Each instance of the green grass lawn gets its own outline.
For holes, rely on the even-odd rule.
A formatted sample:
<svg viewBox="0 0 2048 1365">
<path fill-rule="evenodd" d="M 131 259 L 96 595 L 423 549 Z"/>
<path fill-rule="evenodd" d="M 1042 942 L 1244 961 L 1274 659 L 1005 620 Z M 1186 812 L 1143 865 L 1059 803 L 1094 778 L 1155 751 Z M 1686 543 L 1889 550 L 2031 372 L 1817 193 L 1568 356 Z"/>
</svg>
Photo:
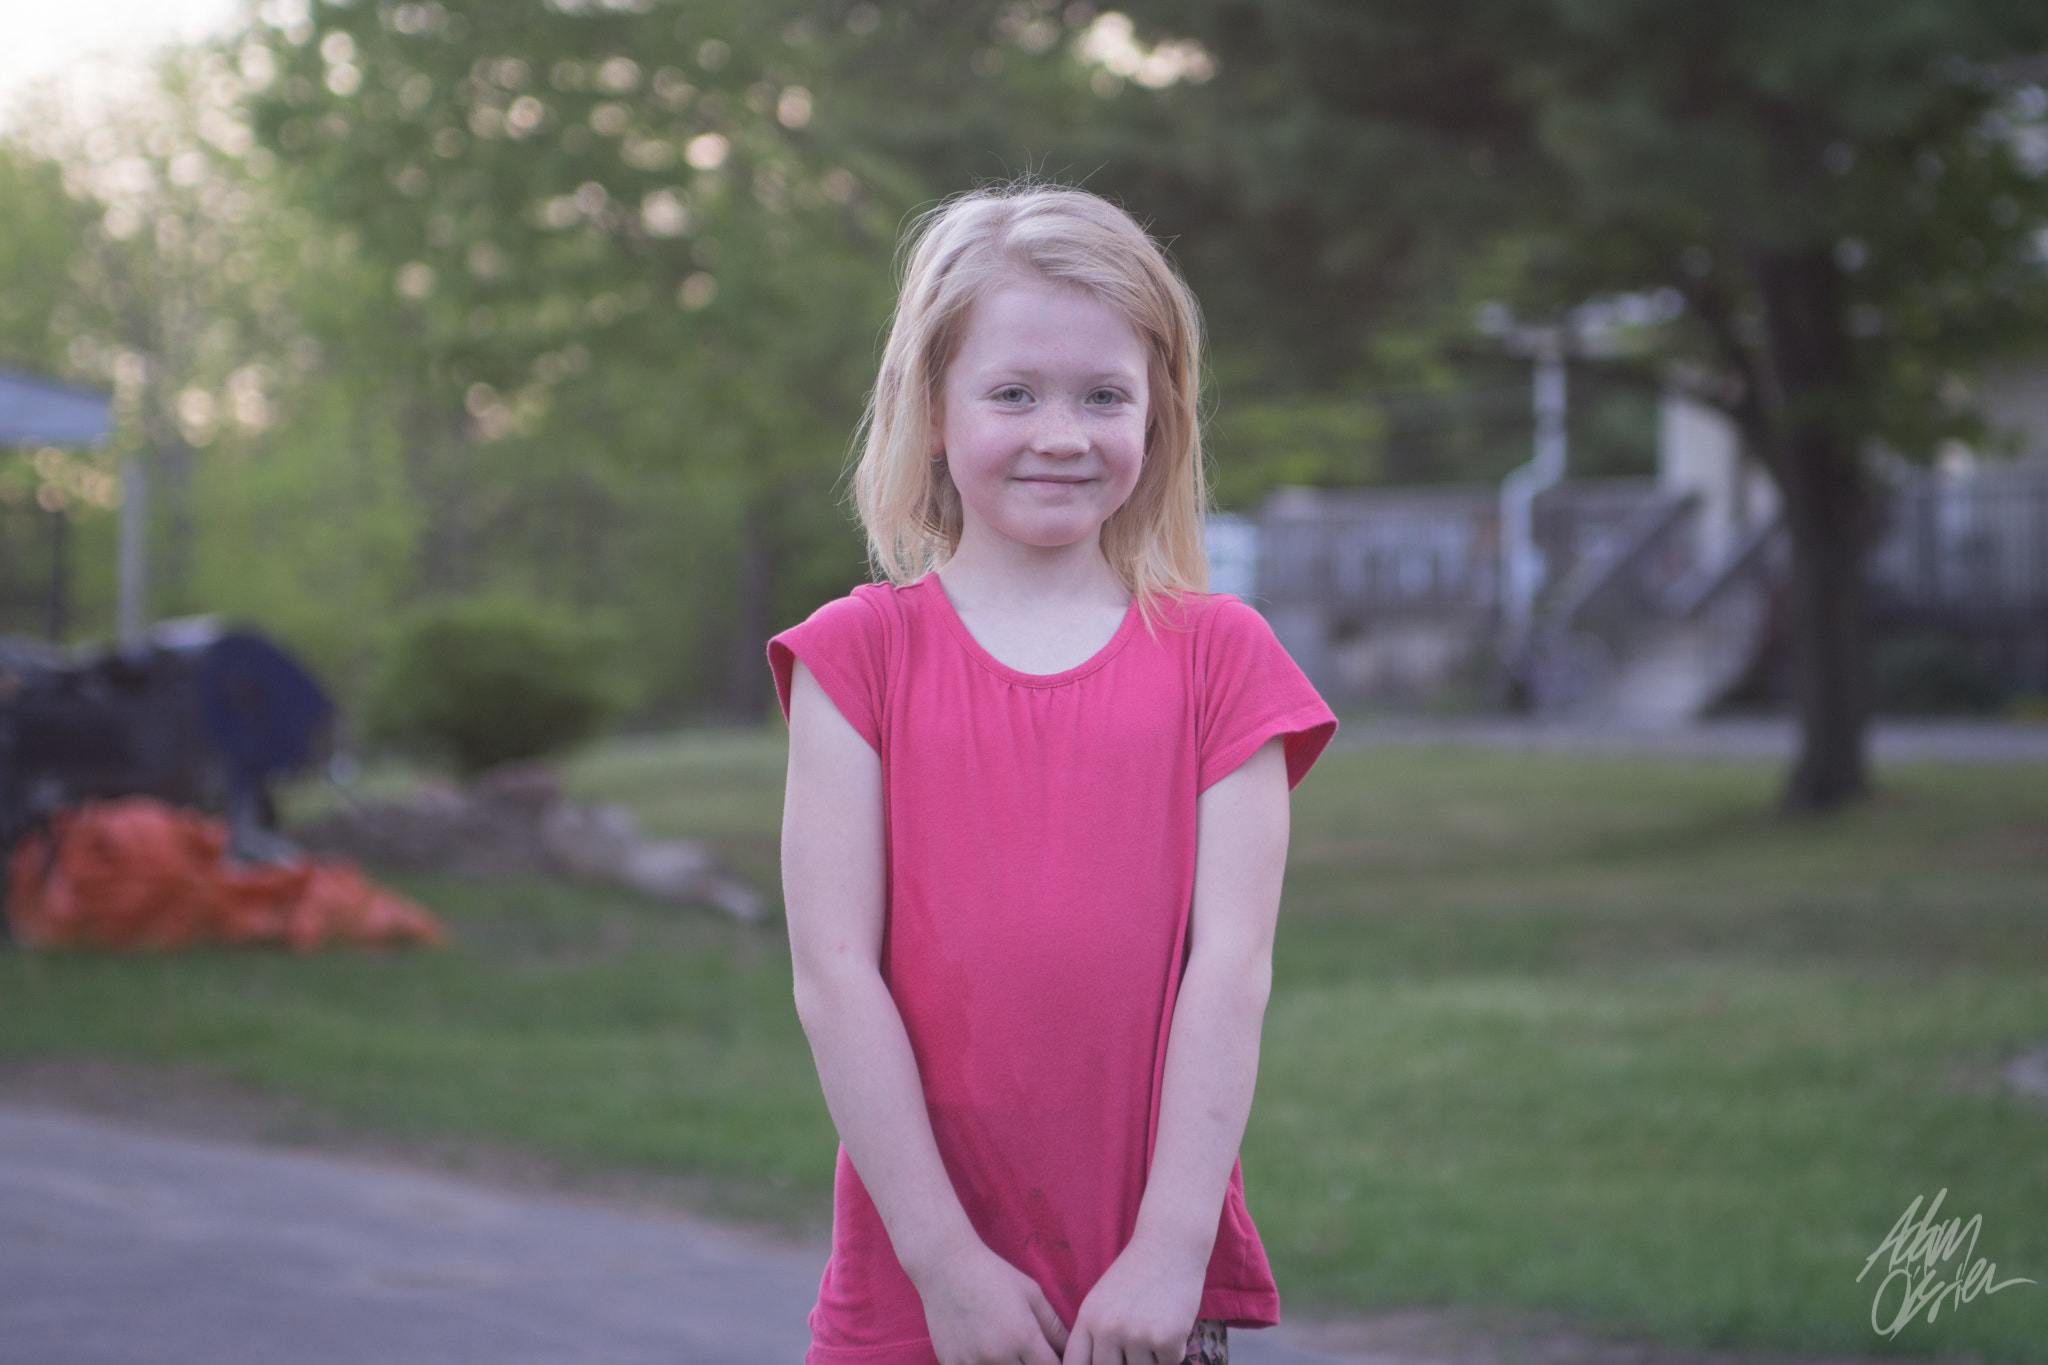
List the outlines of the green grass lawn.
<svg viewBox="0 0 2048 1365">
<path fill-rule="evenodd" d="M 1705 1344 L 2022 1362 L 2048 1359 L 2048 1286 L 2016 1286 L 1880 1340 L 1869 1321 L 1878 1274 L 1854 1278 L 1910 1199 L 1948 1189 L 1943 1215 L 1984 1215 L 1977 1250 L 2007 1276 L 2048 1280 L 2048 1105 L 2010 1098 L 1997 1080 L 2008 1057 L 2048 1035 L 2048 769 L 1923 765 L 1886 772 L 1879 799 L 1837 820 L 1786 824 L 1766 816 L 1779 774 L 1772 765 L 1698 760 L 1514 755 L 1445 748 L 1333 752 L 1297 794 L 1294 850 L 1260 1090 L 1244 1152 L 1250 1201 L 1290 1302 L 1368 1308 L 1429 1304 L 1566 1312 L 1597 1330 Z M 782 935 L 583 889 L 395 879 L 450 921 L 454 947 L 379 955 L 0 956 L 0 1056 L 84 1054 L 195 1064 L 384 1132 L 522 1143 L 573 1164 L 695 1173 L 715 1210 L 814 1226 L 825 1210 L 833 1141 L 792 1009 Z M 715 837 L 745 874 L 772 886 L 782 753 L 778 733 L 717 732 L 611 744 L 571 766 L 573 788 L 628 803 L 650 831 Z"/>
</svg>

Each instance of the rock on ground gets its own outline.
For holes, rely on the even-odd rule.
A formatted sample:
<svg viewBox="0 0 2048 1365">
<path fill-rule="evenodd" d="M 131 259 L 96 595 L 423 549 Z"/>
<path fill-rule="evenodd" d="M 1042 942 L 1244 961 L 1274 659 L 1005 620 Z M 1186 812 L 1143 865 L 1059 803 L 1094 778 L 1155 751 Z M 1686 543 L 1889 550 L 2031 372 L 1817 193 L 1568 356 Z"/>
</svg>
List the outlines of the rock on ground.
<svg viewBox="0 0 2048 1365">
<path fill-rule="evenodd" d="M 355 858 L 376 865 L 437 870 L 478 877 L 549 875 L 621 886 L 660 901 L 677 904 L 707 904 L 738 920 L 758 921 L 766 911 L 765 898 L 726 869 L 711 846 L 693 840 L 646 840 L 623 807 L 568 801 L 553 773 L 537 764 L 515 764 L 488 771 L 467 787 L 427 785 L 405 801 L 345 804 L 292 832 L 308 849 Z"/>
</svg>

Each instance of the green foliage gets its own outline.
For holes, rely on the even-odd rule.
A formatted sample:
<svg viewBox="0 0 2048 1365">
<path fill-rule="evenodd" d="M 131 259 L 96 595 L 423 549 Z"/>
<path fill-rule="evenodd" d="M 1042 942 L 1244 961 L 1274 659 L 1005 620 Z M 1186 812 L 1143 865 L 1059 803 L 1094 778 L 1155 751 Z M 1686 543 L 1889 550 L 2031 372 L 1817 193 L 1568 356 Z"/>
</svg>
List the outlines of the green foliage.
<svg viewBox="0 0 2048 1365">
<path fill-rule="evenodd" d="M 1214 495 L 1219 507 L 1250 511 L 1272 488 L 1283 485 L 1350 486 L 1381 482 L 1384 474 L 1373 454 L 1385 424 L 1382 411 L 1356 399 L 1321 400 L 1304 394 L 1288 400 L 1234 404 L 1223 409 L 1208 429 L 1209 453 L 1215 469 Z"/>
<path fill-rule="evenodd" d="M 64 359 L 53 321 L 73 289 L 66 272 L 51 267 L 69 257 L 90 216 L 90 210 L 63 190 L 61 166 L 52 161 L 32 156 L 23 149 L 0 143 L 0 202 L 7 205 L 6 231 L 0 234 L 0 364 L 53 372 Z"/>
<path fill-rule="evenodd" d="M 837 58 L 803 5 L 521 6 L 462 0 L 426 8 L 326 7 L 251 35 L 269 79 L 249 103 L 258 138 L 283 166 L 296 199 L 354 248 L 368 277 L 365 297 L 321 330 L 334 358 L 380 392 L 420 516 L 417 573 L 427 592 L 530 591 L 536 578 L 642 618 L 634 670 L 656 711 L 717 705 L 754 713 L 765 699 L 761 650 L 772 627 L 851 585 L 861 566 L 832 491 L 872 368 L 872 336 L 887 308 L 888 258 L 900 209 L 887 172 L 844 141 L 823 78 Z M 652 575 L 680 544 L 698 551 L 681 582 Z"/>
<path fill-rule="evenodd" d="M 1882 638 L 1876 646 L 1873 673 L 1877 709 L 1882 713 L 1909 715 L 1988 714 L 1996 710 L 2002 698 L 1998 681 L 1958 638 L 1934 633 L 1915 633 Z"/>
<path fill-rule="evenodd" d="M 1204 126 L 1216 139 L 1197 178 L 1214 202 L 1241 202 L 1299 225 L 1282 260 L 1248 256 L 1240 289 L 1268 291 L 1296 340 L 1279 339 L 1274 356 L 1331 355 L 1330 338 L 1358 337 L 1355 355 L 1449 364 L 1475 344 L 1472 284 L 1562 329 L 1600 295 L 1664 299 L 1675 316 L 1632 337 L 1646 359 L 1679 367 L 1704 400 L 1723 405 L 1781 489 L 1792 550 L 1793 650 L 1803 738 L 1784 796 L 1788 808 L 1817 810 L 1867 793 L 1867 671 L 1862 574 L 1870 494 L 1860 461 L 1873 442 L 1925 457 L 1943 437 L 1978 434 L 1957 371 L 2014 346 L 2037 346 L 2048 297 L 2038 234 L 2048 226 L 2048 97 L 2039 81 L 2048 10 L 2032 0 L 1786 5 L 1760 0 L 1678 8 L 1658 0 L 1457 0 L 1447 3 L 1208 0 L 1197 4 L 1134 3 L 1136 13 L 1223 53 Z M 1350 303 L 1349 326 L 1329 310 Z"/>
<path fill-rule="evenodd" d="M 0 141 L 0 205 L 5 205 L 5 225 L 0 230 L 0 366 L 73 379 L 81 377 L 68 362 L 61 319 L 78 290 L 69 268 L 92 215 L 88 206 L 65 192 L 60 165 Z M 38 496 L 57 496 L 65 510 L 67 613 L 74 631 L 81 617 L 93 625 L 106 618 L 89 554 L 105 542 L 104 509 L 78 496 L 81 488 L 103 494 L 110 487 L 108 462 L 81 451 L 64 451 L 38 465 L 38 451 L 0 448 L 0 632 L 43 633 L 48 624 L 56 518 L 38 502 Z"/>
<path fill-rule="evenodd" d="M 501 763 L 551 754 L 591 736 L 620 703 L 610 676 L 609 640 L 581 619 L 524 598 L 500 595 L 427 604 L 415 610 L 399 627 L 372 701 L 371 724 L 374 735 L 422 747 L 469 775 Z"/>
<path fill-rule="evenodd" d="M 1747 402 L 1765 402 L 1777 263 L 1816 259 L 1831 280 L 1809 344 L 1839 347 L 1847 364 L 1817 401 L 1856 438 L 1880 435 L 1917 454 L 1968 422 L 1941 390 L 1951 368 L 2025 337 L 2048 297 L 2033 238 L 2048 219 L 2041 93 L 2021 59 L 2048 43 L 2048 14 L 2024 0 L 1790 8 L 1760 3 L 1677 11 L 1651 0 L 1596 6 L 1475 1 L 1438 5 L 1215 2 L 1131 7 L 1169 33 L 1191 33 L 1225 57 L 1197 115 L 1217 138 L 1196 176 L 1212 200 L 1296 216 L 1283 262 L 1241 255 L 1237 290 L 1257 292 L 1275 357 L 1302 366 L 1419 340 L 1444 361 L 1472 343 L 1473 285 L 1540 315 L 1606 292 L 1675 289 L 1689 307 L 1662 353 L 1749 380 Z M 1221 226 L 1221 249 L 1237 249 L 1240 235 L 1226 218 L 1172 224 L 1197 242 Z M 1768 455 L 1778 421 L 1735 405 Z M 1206 301 L 1240 327 L 1231 289 L 1209 289 Z"/>
<path fill-rule="evenodd" d="M 1635 336 L 1641 356 L 1574 366 L 1573 462 L 1585 473 L 1640 472 L 1650 437 L 1649 387 L 1669 360 L 1736 413 L 1767 460 L 1801 449 L 1844 467 L 1868 437 L 1912 454 L 1975 429 L 1956 371 L 2038 329 L 2048 292 L 2034 243 L 2048 216 L 2048 100 L 2023 57 L 2048 42 L 2048 10 L 2015 0 L 1837 6 L 1524 3 L 1520 0 L 1136 3 L 1138 51 L 1193 37 L 1207 53 L 1199 78 L 1157 79 L 1082 50 L 1095 11 L 1084 5 L 443 3 L 266 6 L 243 33 L 167 61 L 161 87 L 89 129 L 53 119 L 17 135 L 0 170 L 11 230 L 0 246 L 0 351 L 117 390 L 120 435 L 94 468 L 139 453 L 152 468 L 155 614 L 219 609 L 266 626 L 314 661 L 348 703 L 363 698 L 399 605 L 428 597 L 504 593 L 576 603 L 628 624 L 619 669 L 637 718 L 762 711 L 764 637 L 864 574 L 838 484 L 888 308 L 892 248 L 912 211 L 978 180 L 1028 172 L 1079 182 L 1124 201 L 1172 246 L 1206 308 L 1219 499 L 1246 509 L 1277 484 L 1492 480 L 1527 454 L 1527 368 L 1473 326 L 1483 300 L 1545 317 L 1601 294 L 1671 291 L 1683 313 Z M 42 533 L 17 459 L 0 476 L 9 621 L 32 621 Z M 84 616 L 105 630 L 104 525 L 80 521 L 72 553 Z"/>
</svg>

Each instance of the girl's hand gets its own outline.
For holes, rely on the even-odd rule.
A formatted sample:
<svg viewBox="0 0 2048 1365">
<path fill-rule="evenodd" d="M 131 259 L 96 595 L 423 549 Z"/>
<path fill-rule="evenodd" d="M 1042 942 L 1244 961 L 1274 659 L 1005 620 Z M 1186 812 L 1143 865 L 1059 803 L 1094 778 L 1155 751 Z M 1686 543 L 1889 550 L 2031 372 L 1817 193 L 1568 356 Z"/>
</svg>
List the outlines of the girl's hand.
<svg viewBox="0 0 2048 1365">
<path fill-rule="evenodd" d="M 1182 1365 L 1200 1304 L 1207 1265 L 1185 1255 L 1177 1256 L 1146 1243 L 1141 1232 L 1124 1250 L 1083 1301 L 1062 1359 L 1064 1365 Z"/>
<path fill-rule="evenodd" d="M 977 1241 L 974 1247 L 948 1257 L 917 1281 L 934 1350 L 942 1365 L 1059 1365 L 1068 1334 L 1037 1282 Z"/>
</svg>

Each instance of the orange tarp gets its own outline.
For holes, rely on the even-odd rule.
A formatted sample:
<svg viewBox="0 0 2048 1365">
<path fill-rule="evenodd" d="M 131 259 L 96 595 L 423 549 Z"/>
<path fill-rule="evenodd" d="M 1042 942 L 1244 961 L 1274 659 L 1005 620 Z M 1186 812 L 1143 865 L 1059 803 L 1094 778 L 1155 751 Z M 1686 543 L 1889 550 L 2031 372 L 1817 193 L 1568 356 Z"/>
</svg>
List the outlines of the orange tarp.
<svg viewBox="0 0 2048 1365">
<path fill-rule="evenodd" d="M 445 932 L 425 909 L 370 882 L 347 863 L 306 858 L 289 865 L 238 865 L 223 860 L 228 831 L 221 822 L 148 798 L 126 798 L 64 810 L 18 844 L 11 861 L 7 912 L 16 938 L 25 945 L 169 949 L 204 943 L 271 943 L 306 952 L 328 943 L 364 944 L 441 943 Z"/>
</svg>

